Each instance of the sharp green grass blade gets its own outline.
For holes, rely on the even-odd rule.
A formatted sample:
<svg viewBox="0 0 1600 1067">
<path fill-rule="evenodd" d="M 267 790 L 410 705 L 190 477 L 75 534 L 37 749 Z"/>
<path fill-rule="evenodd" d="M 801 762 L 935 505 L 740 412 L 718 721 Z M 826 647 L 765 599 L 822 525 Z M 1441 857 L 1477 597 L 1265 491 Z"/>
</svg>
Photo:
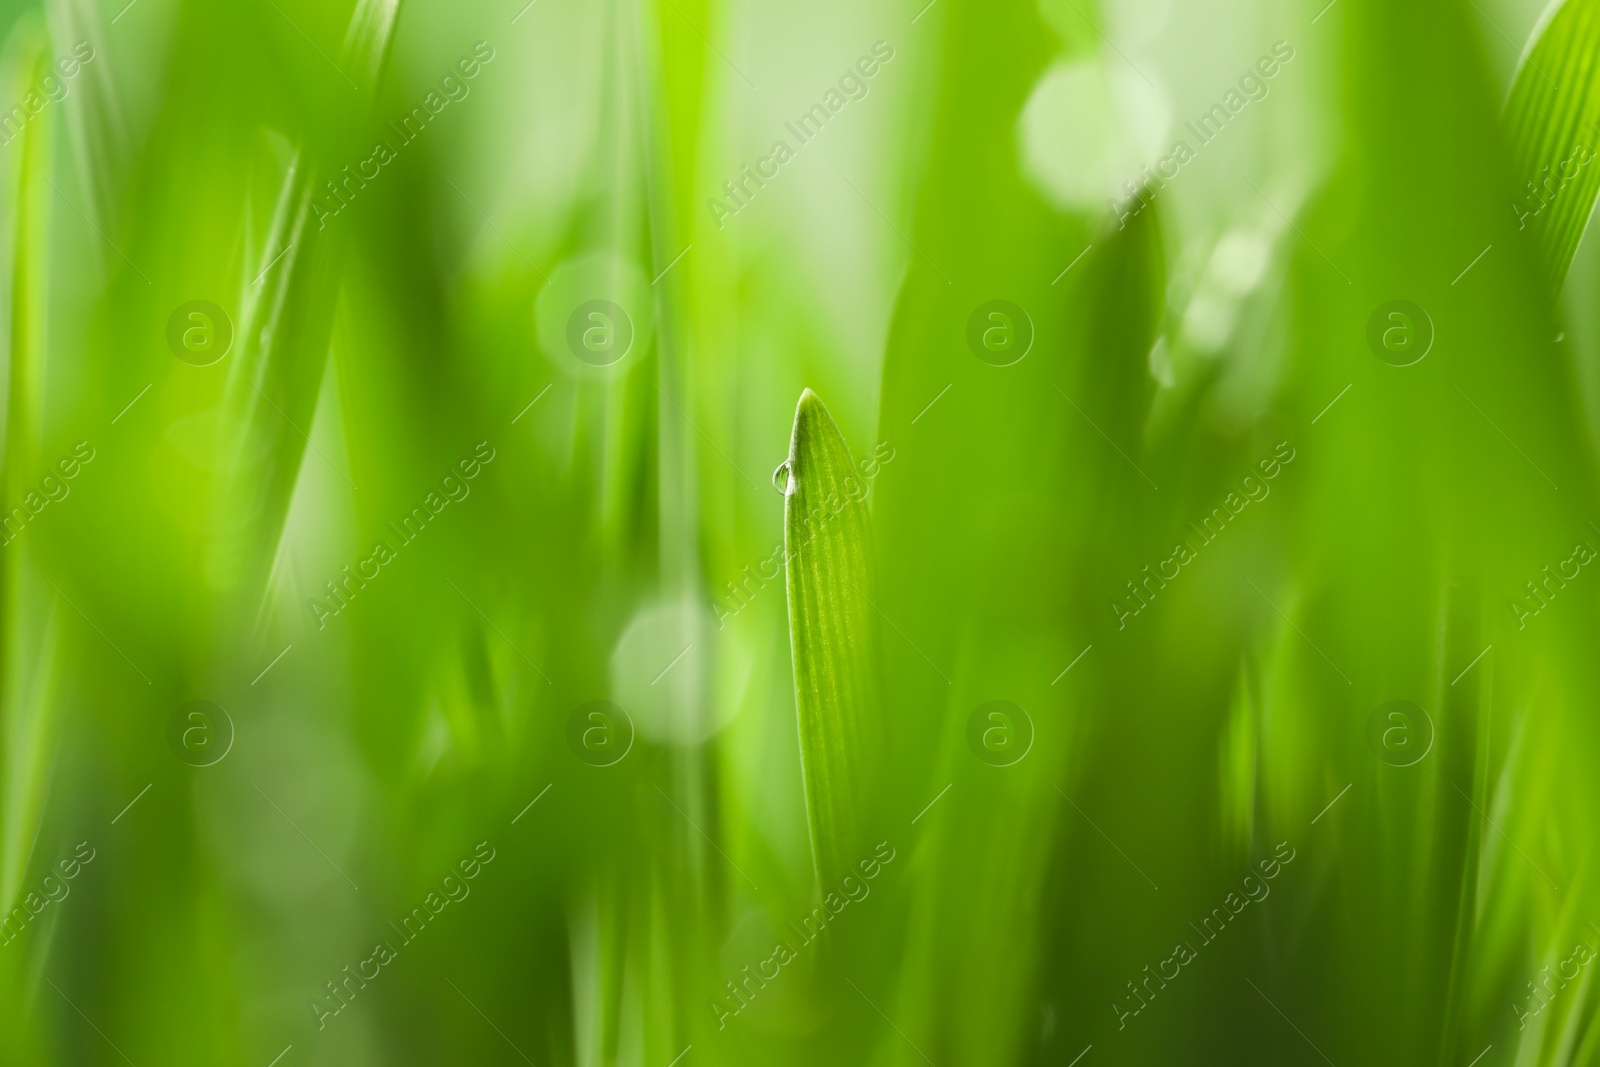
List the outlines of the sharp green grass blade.
<svg viewBox="0 0 1600 1067">
<path fill-rule="evenodd" d="M 1543 272 L 1556 291 L 1563 283 L 1600 192 L 1600 38 L 1600 3 L 1595 0 L 1555 0 L 1537 39 L 1518 72 L 1505 110 L 1517 168 L 1510 208 L 1519 232 L 1534 240 Z"/>
<path fill-rule="evenodd" d="M 863 500 L 865 485 L 841 433 L 819 397 L 807 388 L 797 404 L 788 461 L 778 480 L 785 484 L 784 525 L 790 639 L 807 811 L 815 865 L 821 886 L 832 886 L 850 869 L 863 842 L 869 802 L 867 789 L 879 750 L 882 712 L 878 703 L 873 642 L 870 528 Z"/>
</svg>

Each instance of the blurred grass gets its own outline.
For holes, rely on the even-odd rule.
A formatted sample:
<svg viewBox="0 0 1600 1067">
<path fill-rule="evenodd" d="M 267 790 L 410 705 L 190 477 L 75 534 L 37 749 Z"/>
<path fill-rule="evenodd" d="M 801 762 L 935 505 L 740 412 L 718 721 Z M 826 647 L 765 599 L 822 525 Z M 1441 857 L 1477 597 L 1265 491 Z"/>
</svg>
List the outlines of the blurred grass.
<svg viewBox="0 0 1600 1067">
<path fill-rule="evenodd" d="M 1321 3 L 901 5 L 250 3 L 56 1 L 6 9 L 0 87 L 28 116 L 3 154 L 4 503 L 19 507 L 80 440 L 96 455 L 0 552 L 0 914 L 23 914 L 0 944 L 0 1063 L 1070 1064 L 1155 1063 L 1591 1064 L 1600 1058 L 1591 978 L 1544 979 L 1600 931 L 1593 885 L 1596 583 L 1575 545 L 1600 546 L 1593 466 L 1596 358 L 1585 228 L 1600 182 L 1587 164 L 1524 229 L 1515 202 L 1593 121 L 1593 4 Z M 1296 57 L 1122 227 L 1105 208 L 1280 40 Z M 168 717 L 192 698 L 220 704 L 236 732 L 224 760 L 195 768 L 168 745 Z M 166 347 L 168 317 L 197 298 L 218 304 L 236 332 L 225 359 L 194 367 Z M 1425 359 L 1400 368 L 1367 347 L 1369 318 L 1394 299 L 1420 306 L 1434 337 Z M 1428 714 L 1432 747 L 1412 766 L 1369 742 L 1369 717 L 1397 698 Z M 867 499 L 782 568 L 803 513 L 852 467 Z M 727 219 L 707 207 L 781 138 L 796 152 Z M 311 202 L 383 139 L 396 153 L 328 219 Z M 786 124 L 853 84 L 862 89 L 803 144 Z M 1259 902 L 1227 904 L 1274 850 L 1294 850 Z M 979 350 L 993 300 L 1027 352 Z M 85 840 L 97 854 L 49 904 L 46 878 Z M 496 855 L 454 900 L 442 881 L 483 842 Z M 578 351 L 597 299 L 624 348 Z M 34 99 L 49 66 L 83 40 L 95 58 Z M 1062 68 L 1103 98 L 1050 96 Z M 432 116 L 404 145 L 391 124 L 418 106 Z M 1195 927 L 1217 907 L 1238 914 L 1215 939 Z M 787 456 L 795 493 L 774 493 L 766 473 Z M 396 959 L 351 979 L 382 941 Z M 1188 943 L 1178 977 L 1148 978 Z M 572 719 L 600 699 L 623 714 Z"/>
</svg>

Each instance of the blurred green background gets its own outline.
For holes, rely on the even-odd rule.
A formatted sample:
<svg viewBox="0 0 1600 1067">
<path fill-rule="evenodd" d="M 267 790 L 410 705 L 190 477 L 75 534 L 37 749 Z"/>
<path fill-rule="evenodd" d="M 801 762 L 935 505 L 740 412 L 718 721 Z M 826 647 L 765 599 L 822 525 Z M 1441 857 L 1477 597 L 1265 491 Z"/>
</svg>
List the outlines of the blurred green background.
<svg viewBox="0 0 1600 1067">
<path fill-rule="evenodd" d="M 1363 0 L 727 2 L 13 0 L 0 7 L 0 282 L 4 375 L 0 574 L 0 1064 L 246 1065 L 1363 1064 L 1499 1067 L 1599 1063 L 1600 844 L 1600 495 L 1600 248 L 1582 237 L 1600 182 L 1600 0 Z"/>
</svg>

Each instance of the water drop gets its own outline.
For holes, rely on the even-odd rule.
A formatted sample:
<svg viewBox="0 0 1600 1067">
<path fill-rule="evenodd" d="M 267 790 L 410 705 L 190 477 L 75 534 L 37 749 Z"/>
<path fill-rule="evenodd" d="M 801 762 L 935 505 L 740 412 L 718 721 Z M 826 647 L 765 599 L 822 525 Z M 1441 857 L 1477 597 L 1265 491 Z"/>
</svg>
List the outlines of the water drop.
<svg viewBox="0 0 1600 1067">
<path fill-rule="evenodd" d="M 794 484 L 790 469 L 790 463 L 786 458 L 774 471 L 772 478 L 774 488 L 785 496 L 790 495 L 794 490 Z"/>
</svg>

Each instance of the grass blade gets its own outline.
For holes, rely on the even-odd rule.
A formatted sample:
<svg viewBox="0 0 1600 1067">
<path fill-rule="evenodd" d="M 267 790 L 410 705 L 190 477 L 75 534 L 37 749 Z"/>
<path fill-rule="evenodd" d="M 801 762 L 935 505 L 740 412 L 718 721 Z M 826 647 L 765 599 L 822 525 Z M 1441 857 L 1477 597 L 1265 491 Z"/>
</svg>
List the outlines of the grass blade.
<svg viewBox="0 0 1600 1067">
<path fill-rule="evenodd" d="M 50 214 L 48 175 L 54 124 L 46 120 L 28 125 L 14 143 L 5 255 L 8 306 L 3 369 L 7 383 L 4 461 L 0 489 L 7 504 L 22 497 L 39 464 L 44 353 L 48 231 Z M 0 804 L 0 904 L 10 905 L 16 897 L 38 825 L 42 800 L 42 739 L 49 731 L 44 707 L 30 705 L 25 680 L 32 671 L 16 630 L 23 620 L 24 579 L 27 573 L 21 544 L 8 546 L 0 572 L 0 608 L 5 624 L 4 658 L 0 662 L 0 721 L 5 727 L 0 744 L 0 780 L 4 790 Z M 13 39 L 4 90 L 8 95 L 38 78 L 47 60 L 44 39 L 30 21 Z"/>
<path fill-rule="evenodd" d="M 1600 191 L 1600 166 L 1592 165 L 1600 147 L 1600 66 L 1594 59 L 1600 52 L 1600 0 L 1568 0 L 1550 16 L 1514 83 L 1506 110 L 1518 173 L 1512 209 L 1520 230 L 1532 229 L 1546 276 L 1559 291 Z"/>
<path fill-rule="evenodd" d="M 860 495 L 865 491 L 843 436 L 820 399 L 807 388 L 798 402 L 787 470 L 785 537 L 790 634 L 807 813 L 816 870 L 823 886 L 831 885 L 852 861 L 864 816 L 866 772 L 874 755 L 880 709 L 876 700 L 868 560 L 869 522 Z"/>
<path fill-rule="evenodd" d="M 228 424 L 238 427 L 233 446 L 235 469 L 223 501 L 223 528 L 213 572 L 227 584 L 238 582 L 252 590 L 275 549 L 306 448 L 325 368 L 341 274 L 344 227 L 325 227 L 313 204 L 324 178 L 323 163 L 303 149 L 297 151 L 283 182 L 261 263 L 249 265 L 242 280 L 246 310 L 241 329 L 241 354 L 231 367 L 227 398 Z M 342 55 L 345 65 L 363 72 L 365 108 L 374 97 L 398 16 L 398 0 L 362 0 L 352 15 Z"/>
</svg>

